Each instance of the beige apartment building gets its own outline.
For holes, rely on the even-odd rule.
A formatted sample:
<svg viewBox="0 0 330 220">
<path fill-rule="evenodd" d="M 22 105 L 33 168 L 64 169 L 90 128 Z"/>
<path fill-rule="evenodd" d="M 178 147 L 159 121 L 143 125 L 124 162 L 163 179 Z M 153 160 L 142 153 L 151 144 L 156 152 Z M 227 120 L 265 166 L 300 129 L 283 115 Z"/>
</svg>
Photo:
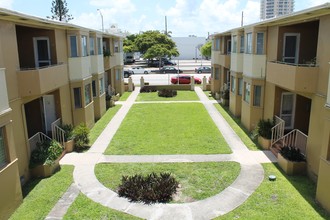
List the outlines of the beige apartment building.
<svg viewBox="0 0 330 220">
<path fill-rule="evenodd" d="M 330 183 L 330 84 L 329 80 L 330 68 L 330 3 L 322 5 L 285 16 L 241 27 L 221 33 L 213 35 L 212 67 L 213 69 L 211 90 L 214 95 L 221 92 L 228 87 L 230 94 L 229 109 L 235 116 L 240 117 L 243 125 L 249 130 L 254 129 L 260 119 L 270 119 L 276 116 L 277 123 L 283 122 L 284 135 L 294 135 L 301 140 L 302 149 L 307 158 L 308 174 L 317 184 L 316 198 L 324 208 L 330 211 L 330 193 L 329 189 Z"/>
<path fill-rule="evenodd" d="M 52 138 L 53 123 L 60 123 L 77 125 L 84 122 L 89 128 L 106 112 L 106 91 L 110 90 L 115 93 L 123 93 L 123 67 L 122 36 L 104 33 L 70 24 L 52 21 L 22 14 L 4 9 L 0 9 L 0 196 L 0 219 L 7 219 L 22 201 L 21 187 L 30 178 L 29 167 L 29 160 L 31 152 L 34 147 L 33 142 L 41 136 L 48 136 Z"/>
</svg>

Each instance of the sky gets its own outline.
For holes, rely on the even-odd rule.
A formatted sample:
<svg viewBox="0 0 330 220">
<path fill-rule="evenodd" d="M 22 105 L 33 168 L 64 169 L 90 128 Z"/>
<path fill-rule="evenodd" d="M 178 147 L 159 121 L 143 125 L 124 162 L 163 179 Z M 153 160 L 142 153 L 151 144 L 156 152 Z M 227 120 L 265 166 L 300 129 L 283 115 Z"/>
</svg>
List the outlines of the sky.
<svg viewBox="0 0 330 220">
<path fill-rule="evenodd" d="M 254 23 L 260 21 L 259 17 L 260 13 L 260 0 L 66 0 L 69 13 L 73 15 L 74 19 L 69 23 L 98 30 L 102 30 L 102 15 L 103 17 L 104 29 L 108 29 L 112 25 L 116 25 L 121 31 L 133 34 L 148 30 L 154 30 L 165 31 L 165 15 L 167 18 L 167 30 L 172 32 L 171 36 L 176 37 L 183 37 L 193 35 L 200 37 L 205 37 L 216 32 L 222 32 L 241 26 L 241 18 L 242 10 L 244 13 L 244 25 Z M 51 15 L 51 4 L 52 0 L 0 0 L 0 7 L 43 18 Z M 297 11 L 325 3 L 328 0 L 295 0 L 295 11 Z"/>
</svg>

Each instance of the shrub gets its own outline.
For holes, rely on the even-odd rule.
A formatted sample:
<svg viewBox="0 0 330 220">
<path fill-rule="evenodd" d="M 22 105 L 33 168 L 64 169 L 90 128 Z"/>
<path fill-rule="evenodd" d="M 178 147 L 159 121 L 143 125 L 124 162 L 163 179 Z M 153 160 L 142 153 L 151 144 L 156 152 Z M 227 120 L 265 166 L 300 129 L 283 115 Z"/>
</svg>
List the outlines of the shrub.
<svg viewBox="0 0 330 220">
<path fill-rule="evenodd" d="M 61 127 L 64 131 L 65 133 L 64 132 L 64 137 L 65 141 L 68 141 L 73 139 L 73 125 L 69 124 L 62 124 Z"/>
<path fill-rule="evenodd" d="M 157 91 L 156 87 L 150 86 L 145 86 L 140 89 L 140 93 L 145 93 L 156 92 Z"/>
<path fill-rule="evenodd" d="M 257 131 L 258 135 L 263 137 L 267 139 L 271 139 L 272 131 L 271 133 L 272 126 L 273 128 L 275 124 L 274 120 L 272 121 L 269 119 L 266 120 L 262 119 L 258 122 L 257 127 Z"/>
<path fill-rule="evenodd" d="M 300 152 L 300 149 L 292 147 L 286 146 L 281 149 L 280 154 L 286 159 L 290 161 L 299 162 L 306 161 L 306 159 L 304 155 Z"/>
<path fill-rule="evenodd" d="M 170 173 L 162 173 L 161 172 L 159 176 L 154 172 L 146 176 L 139 175 L 129 176 L 123 176 L 121 185 L 119 186 L 118 193 L 119 196 L 128 198 L 131 202 L 144 202 L 145 204 L 156 203 L 156 202 L 161 203 L 166 203 L 172 200 L 172 196 L 177 192 L 177 188 L 179 184 L 175 179 Z"/>
<path fill-rule="evenodd" d="M 89 129 L 85 124 L 81 123 L 81 124 L 73 129 L 74 140 L 75 144 L 75 149 L 76 147 L 78 151 L 79 150 L 84 149 L 89 143 L 89 136 L 88 138 L 89 133 Z"/>
<path fill-rule="evenodd" d="M 173 97 L 177 95 L 177 91 L 175 90 L 167 89 L 163 89 L 158 91 L 158 96 L 161 97 Z"/>
</svg>

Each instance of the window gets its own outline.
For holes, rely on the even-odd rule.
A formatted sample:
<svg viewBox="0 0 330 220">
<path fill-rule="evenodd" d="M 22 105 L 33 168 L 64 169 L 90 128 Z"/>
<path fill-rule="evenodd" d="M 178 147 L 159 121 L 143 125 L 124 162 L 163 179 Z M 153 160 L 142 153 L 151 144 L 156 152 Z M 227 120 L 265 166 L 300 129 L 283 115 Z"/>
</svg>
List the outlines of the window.
<svg viewBox="0 0 330 220">
<path fill-rule="evenodd" d="M 220 78 L 220 69 L 219 68 L 215 68 L 215 73 L 214 73 L 216 81 L 217 80 L 221 79 Z"/>
<path fill-rule="evenodd" d="M 232 38 L 232 51 L 233 53 L 237 53 L 237 37 L 235 34 Z"/>
<path fill-rule="evenodd" d="M 80 108 L 82 107 L 81 96 L 81 88 L 74 88 L 74 98 L 75 108 Z"/>
<path fill-rule="evenodd" d="M 244 101 L 247 101 L 245 102 L 250 103 L 250 84 L 245 82 L 244 85 Z"/>
<path fill-rule="evenodd" d="M 244 37 L 243 34 L 240 38 L 240 53 L 244 53 Z"/>
<path fill-rule="evenodd" d="M 220 51 L 220 38 L 216 38 L 215 41 L 215 51 Z"/>
<path fill-rule="evenodd" d="M 76 36 L 70 36 L 70 49 L 71 57 L 78 57 L 77 48 L 77 40 Z"/>
<path fill-rule="evenodd" d="M 87 49 L 87 36 L 83 36 L 85 35 L 81 36 L 81 40 L 82 50 L 82 55 L 83 57 L 88 56 Z"/>
<path fill-rule="evenodd" d="M 246 52 L 247 54 L 251 54 L 252 52 L 252 33 L 248 33 L 246 36 L 247 40 L 246 38 Z"/>
<path fill-rule="evenodd" d="M 5 132 L 4 127 L 0 127 L 0 168 L 7 164 L 6 156 L 6 147 Z"/>
<path fill-rule="evenodd" d="M 91 84 L 87 84 L 86 86 L 85 84 L 85 105 L 89 105 L 87 104 L 91 103 Z"/>
<path fill-rule="evenodd" d="M 238 78 L 238 95 L 240 95 L 241 97 L 243 90 L 243 79 L 242 78 Z"/>
<path fill-rule="evenodd" d="M 257 54 L 263 54 L 264 52 L 264 33 L 257 33 Z"/>
<path fill-rule="evenodd" d="M 121 75 L 123 74 L 120 74 L 124 72 L 122 71 L 121 71 L 118 69 L 116 69 L 116 80 L 118 81 L 122 79 Z"/>
<path fill-rule="evenodd" d="M 120 41 L 116 40 L 114 42 L 114 52 L 117 53 L 119 52 L 119 42 Z"/>
<path fill-rule="evenodd" d="M 90 55 L 95 55 L 95 39 L 94 38 L 90 38 Z"/>
<path fill-rule="evenodd" d="M 101 38 L 97 38 L 97 45 L 98 51 L 98 55 L 101 55 L 103 53 L 102 49 L 102 45 Z"/>
<path fill-rule="evenodd" d="M 231 76 L 231 84 L 230 82 L 231 87 L 231 91 L 235 93 L 235 89 L 237 89 L 235 87 L 236 85 L 235 81 L 235 77 L 233 76 Z"/>
<path fill-rule="evenodd" d="M 102 95 L 103 94 L 105 90 L 104 89 L 104 79 L 102 78 L 100 79 L 99 80 L 99 94 Z"/>
<path fill-rule="evenodd" d="M 253 105 L 256 106 L 261 106 L 261 87 L 260 85 L 256 85 L 254 86 L 254 90 Z"/>
<path fill-rule="evenodd" d="M 94 79 L 92 82 L 92 91 L 93 97 L 96 97 L 96 83 Z"/>
</svg>

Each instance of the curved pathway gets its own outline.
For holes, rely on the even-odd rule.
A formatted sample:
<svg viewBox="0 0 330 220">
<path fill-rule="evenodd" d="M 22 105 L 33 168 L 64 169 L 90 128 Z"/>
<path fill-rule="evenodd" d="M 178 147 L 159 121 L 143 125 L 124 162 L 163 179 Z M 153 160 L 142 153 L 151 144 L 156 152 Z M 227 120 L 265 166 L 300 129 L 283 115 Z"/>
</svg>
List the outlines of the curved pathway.
<svg viewBox="0 0 330 220">
<path fill-rule="evenodd" d="M 232 154 L 208 155 L 152 155 L 130 156 L 124 156 L 102 155 L 107 147 L 119 126 L 133 104 L 139 92 L 137 87 L 113 118 L 95 142 L 89 151 L 83 154 L 72 153 L 68 154 L 61 160 L 61 164 L 75 164 L 74 175 L 75 186 L 83 193 L 92 200 L 110 208 L 125 212 L 146 219 L 211 219 L 229 212 L 243 203 L 255 190 L 260 185 L 264 178 L 264 171 L 260 163 L 275 162 L 276 158 L 268 151 L 249 151 L 247 148 L 214 106 L 214 101 L 210 101 L 200 88 L 196 86 L 195 90 L 197 94 L 225 139 L 233 152 Z M 120 197 L 114 192 L 100 183 L 97 179 L 94 173 L 95 165 L 99 163 L 121 163 L 128 162 L 132 163 L 145 162 L 206 162 L 234 161 L 239 162 L 241 166 L 240 174 L 232 184 L 220 193 L 216 195 L 203 200 L 189 203 L 177 204 L 162 204 L 146 205 L 139 203 L 131 203 L 126 199 Z M 48 216 L 53 216 L 51 212 Z"/>
</svg>

